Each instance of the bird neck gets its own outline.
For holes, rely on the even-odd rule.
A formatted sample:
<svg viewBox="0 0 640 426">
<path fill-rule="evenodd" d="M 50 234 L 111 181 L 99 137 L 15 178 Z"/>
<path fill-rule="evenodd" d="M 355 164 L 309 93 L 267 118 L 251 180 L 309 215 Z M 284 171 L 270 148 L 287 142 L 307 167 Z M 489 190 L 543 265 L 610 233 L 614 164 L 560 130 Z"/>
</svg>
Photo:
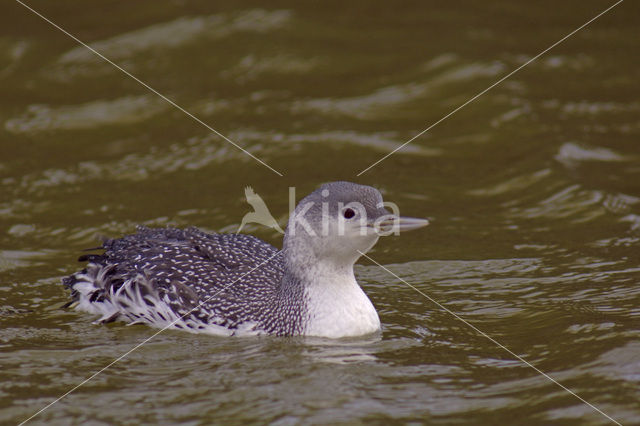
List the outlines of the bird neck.
<svg viewBox="0 0 640 426">
<path fill-rule="evenodd" d="M 294 244 L 290 241 L 284 245 L 284 264 L 283 293 L 289 295 L 295 294 L 300 297 L 304 313 L 303 334 L 307 335 L 336 338 L 361 335 L 377 331 L 380 327 L 380 321 L 373 305 L 356 281 L 351 260 L 336 261 L 332 258 L 318 258 L 310 247 L 300 244 Z"/>
</svg>

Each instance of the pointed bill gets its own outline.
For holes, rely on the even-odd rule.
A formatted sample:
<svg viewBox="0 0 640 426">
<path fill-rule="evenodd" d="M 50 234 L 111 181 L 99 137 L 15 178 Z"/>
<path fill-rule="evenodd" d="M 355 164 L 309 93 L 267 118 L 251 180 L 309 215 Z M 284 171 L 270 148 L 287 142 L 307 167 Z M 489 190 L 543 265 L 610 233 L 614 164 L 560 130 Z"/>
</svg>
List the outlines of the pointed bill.
<svg viewBox="0 0 640 426">
<path fill-rule="evenodd" d="M 427 219 L 407 217 L 392 215 L 386 215 L 377 219 L 372 225 L 373 227 L 380 236 L 387 236 L 392 234 L 399 235 L 400 233 L 420 228 L 429 225 L 429 221 Z"/>
</svg>

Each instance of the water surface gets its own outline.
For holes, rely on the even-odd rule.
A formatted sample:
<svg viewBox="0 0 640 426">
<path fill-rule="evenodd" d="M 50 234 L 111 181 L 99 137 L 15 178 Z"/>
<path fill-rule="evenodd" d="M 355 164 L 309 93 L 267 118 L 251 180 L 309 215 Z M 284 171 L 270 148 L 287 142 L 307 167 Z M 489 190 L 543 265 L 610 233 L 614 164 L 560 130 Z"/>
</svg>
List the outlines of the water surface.
<svg viewBox="0 0 640 426">
<path fill-rule="evenodd" d="M 344 179 L 374 185 L 406 215 L 431 218 L 430 228 L 380 241 L 370 256 L 624 425 L 637 423 L 640 416 L 640 120 L 637 4 L 627 1 L 358 178 L 362 170 L 609 6 L 605 1 L 542 2 L 431 2 L 379 5 L 363 2 L 308 4 L 283 1 L 268 7 L 251 1 L 212 5 L 207 2 L 29 2 L 40 12 L 282 173 L 279 177 L 15 2 L 1 5 L 0 76 L 0 423 L 19 423 L 151 335 L 150 327 L 94 326 L 90 315 L 58 309 L 68 299 L 59 279 L 81 267 L 74 259 L 101 237 L 133 232 L 135 225 L 195 227 L 233 233 L 250 207 L 244 201 L 244 186 L 251 185 L 283 224 L 288 218 L 288 187 L 296 186 L 298 199 L 325 181 Z M 305 423 L 418 421 L 422 423 L 523 424 L 605 424 L 609 420 L 371 262 L 361 261 L 355 272 L 380 313 L 383 329 L 380 335 L 344 340 L 258 338 L 232 339 L 166 331 L 32 420 L 40 424 L 184 423 Z M 246 230 L 280 247 L 281 235 L 267 228 L 250 224 Z"/>
</svg>

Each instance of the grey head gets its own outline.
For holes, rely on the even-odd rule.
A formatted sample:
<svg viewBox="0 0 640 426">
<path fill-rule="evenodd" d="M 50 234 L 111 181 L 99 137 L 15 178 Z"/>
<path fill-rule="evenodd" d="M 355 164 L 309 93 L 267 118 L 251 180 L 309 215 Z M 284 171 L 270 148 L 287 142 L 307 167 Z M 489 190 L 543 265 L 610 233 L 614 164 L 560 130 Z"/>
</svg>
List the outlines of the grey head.
<svg viewBox="0 0 640 426">
<path fill-rule="evenodd" d="M 381 193 L 373 187 L 342 181 L 324 184 L 299 202 L 289 220 L 284 240 L 285 259 L 295 257 L 304 262 L 328 262 L 331 267 L 341 268 L 346 267 L 351 268 L 360 256 L 372 248 L 380 236 L 391 235 L 428 225 L 428 220 L 401 217 L 395 204 L 384 202 Z"/>
</svg>

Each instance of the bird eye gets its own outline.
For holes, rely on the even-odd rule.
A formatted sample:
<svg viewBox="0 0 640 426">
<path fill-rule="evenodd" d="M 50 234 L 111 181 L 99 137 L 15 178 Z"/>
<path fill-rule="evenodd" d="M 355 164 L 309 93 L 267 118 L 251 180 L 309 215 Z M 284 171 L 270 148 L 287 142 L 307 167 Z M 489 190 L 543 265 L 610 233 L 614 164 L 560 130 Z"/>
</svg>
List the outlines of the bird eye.
<svg viewBox="0 0 640 426">
<path fill-rule="evenodd" d="M 350 208 L 348 208 L 343 211 L 343 215 L 346 219 L 350 219 L 354 217 L 355 215 L 356 214 L 354 210 Z"/>
</svg>

